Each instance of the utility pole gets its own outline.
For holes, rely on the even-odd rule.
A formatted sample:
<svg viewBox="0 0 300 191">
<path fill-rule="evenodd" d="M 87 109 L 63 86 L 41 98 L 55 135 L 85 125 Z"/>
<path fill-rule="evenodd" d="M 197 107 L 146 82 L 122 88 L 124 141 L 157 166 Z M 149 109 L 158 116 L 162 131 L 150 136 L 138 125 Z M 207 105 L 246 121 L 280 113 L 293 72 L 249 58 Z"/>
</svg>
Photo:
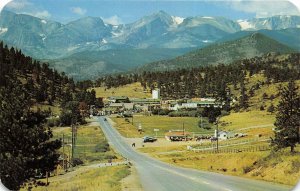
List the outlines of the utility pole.
<svg viewBox="0 0 300 191">
<path fill-rule="evenodd" d="M 185 130 L 184 125 L 184 121 L 183 123 L 183 136 L 185 137 L 185 141 L 186 141 Z"/>
<path fill-rule="evenodd" d="M 74 140 L 74 136 L 75 132 L 74 134 L 74 129 L 73 120 L 71 126 L 72 133 L 72 137 L 71 140 L 72 138 L 71 142 L 72 140 L 71 146 L 72 144 L 71 148 L 72 146 L 71 150 L 72 148 L 72 153 L 71 157 L 72 161 L 74 157 L 74 143 L 75 145 Z"/>
<path fill-rule="evenodd" d="M 132 126 L 133 124 L 133 112 L 132 114 Z"/>
<path fill-rule="evenodd" d="M 219 118 L 216 119 L 216 123 L 217 135 L 217 154 L 218 152 L 218 128 Z"/>
<path fill-rule="evenodd" d="M 64 140 L 64 133 L 63 136 L 62 140 L 63 154 L 63 168 L 65 172 L 65 154 L 64 147 L 65 143 Z"/>
<path fill-rule="evenodd" d="M 203 128 L 203 118 L 201 114 L 201 128 Z"/>
</svg>

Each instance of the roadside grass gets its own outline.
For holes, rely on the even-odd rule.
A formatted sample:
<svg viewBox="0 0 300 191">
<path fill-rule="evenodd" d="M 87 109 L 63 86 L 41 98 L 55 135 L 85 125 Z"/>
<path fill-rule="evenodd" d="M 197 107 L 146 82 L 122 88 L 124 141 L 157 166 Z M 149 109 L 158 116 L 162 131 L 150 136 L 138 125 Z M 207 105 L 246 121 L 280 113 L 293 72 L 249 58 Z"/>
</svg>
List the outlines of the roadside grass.
<svg viewBox="0 0 300 191">
<path fill-rule="evenodd" d="M 98 162 L 105 161 L 106 163 L 108 159 L 122 160 L 120 156 L 110 148 L 104 135 L 100 128 L 96 126 L 80 126 L 77 130 L 77 136 L 76 145 L 74 153 L 74 158 L 80 158 L 84 163 L 88 163 L 97 161 Z M 66 155 L 69 156 L 71 152 L 71 147 L 69 146 L 71 143 L 71 127 L 54 127 L 53 130 L 54 139 L 62 139 L 64 134 L 64 140 L 65 144 L 64 150 Z M 62 153 L 63 148 L 59 149 Z"/>
<path fill-rule="evenodd" d="M 271 151 L 244 152 L 232 153 L 205 153 L 189 151 L 177 152 L 178 148 L 169 148 L 167 152 L 162 152 L 164 148 L 163 147 L 157 148 L 151 148 L 140 148 L 139 150 L 150 155 L 155 158 L 168 163 L 179 166 L 189 168 L 220 173 L 262 180 L 284 184 L 293 186 L 296 185 L 300 178 L 300 163 L 299 154 L 300 148 L 295 154 L 291 154 L 287 149 L 274 155 L 270 154 Z M 247 147 L 247 145 L 239 145 L 231 148 L 240 148 Z"/>
<path fill-rule="evenodd" d="M 96 92 L 96 97 L 101 97 L 118 96 L 126 96 L 132 98 L 151 98 L 152 94 L 151 96 L 150 90 L 147 90 L 145 93 L 144 90 L 140 83 L 136 82 L 138 83 L 134 83 L 123 86 L 116 88 L 112 88 L 108 89 L 105 87 L 99 87 L 93 88 Z"/>
<path fill-rule="evenodd" d="M 185 131 L 189 132 L 193 132 L 199 134 L 212 134 L 214 130 L 207 130 L 199 128 L 198 125 L 199 118 L 195 117 L 179 117 L 157 116 L 138 116 L 134 115 L 133 120 L 133 125 L 131 124 L 132 118 L 128 118 L 127 122 L 125 118 L 118 118 L 112 117 L 111 119 L 116 123 L 116 127 L 119 132 L 125 137 L 142 137 L 146 135 L 155 136 L 156 134 L 153 129 L 159 129 L 156 136 L 164 136 L 165 133 L 171 130 L 178 130 L 182 131 L 184 126 Z M 141 125 L 143 133 L 139 135 L 138 128 Z"/>
<path fill-rule="evenodd" d="M 68 190 L 75 191 L 122 191 L 121 180 L 130 174 L 130 167 L 126 165 L 121 166 L 117 166 L 100 168 L 91 169 L 87 167 L 80 167 L 86 169 L 78 169 L 78 173 L 70 175 L 66 174 L 62 176 L 54 177 L 50 177 L 49 180 L 50 184 L 46 187 L 36 187 L 31 190 L 38 191 L 45 191 L 47 190 L 64 191 Z M 43 179 L 42 181 L 44 182 L 47 180 Z"/>
</svg>

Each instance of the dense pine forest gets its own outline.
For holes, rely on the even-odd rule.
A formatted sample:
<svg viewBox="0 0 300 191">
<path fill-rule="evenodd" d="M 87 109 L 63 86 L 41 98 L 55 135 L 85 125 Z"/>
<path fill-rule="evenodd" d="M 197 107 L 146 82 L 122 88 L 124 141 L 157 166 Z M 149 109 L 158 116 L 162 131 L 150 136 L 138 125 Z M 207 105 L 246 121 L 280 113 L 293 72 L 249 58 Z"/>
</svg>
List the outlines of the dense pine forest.
<svg viewBox="0 0 300 191">
<path fill-rule="evenodd" d="M 75 122 L 84 123 L 84 114 L 79 110 L 84 110 L 88 111 L 90 105 L 99 105 L 94 91 L 88 91 L 77 86 L 72 79 L 68 78 L 64 73 L 60 73 L 55 70 L 50 68 L 47 64 L 38 62 L 30 57 L 24 55 L 21 51 L 12 47 L 10 48 L 2 42 L 0 42 L 0 133 L 0 175 L 2 183 L 11 190 L 17 190 L 28 181 L 34 180 L 37 175 L 43 175 L 54 170 L 57 164 L 59 155 L 57 151 L 61 146 L 61 140 L 52 140 L 53 136 L 46 118 L 51 118 L 51 111 L 38 109 L 37 111 L 33 110 L 33 106 L 37 104 L 43 105 L 60 107 L 62 111 L 59 117 L 57 125 L 70 125 Z"/>
<path fill-rule="evenodd" d="M 189 69 L 183 69 L 171 71 L 155 72 L 145 72 L 138 74 L 123 74 L 106 76 L 98 79 L 94 84 L 90 81 L 81 82 L 87 86 L 106 86 L 108 89 L 112 87 L 117 87 L 135 82 L 140 82 L 145 89 L 148 87 L 151 89 L 158 88 L 161 90 L 161 94 L 163 98 L 168 99 L 189 98 L 196 97 L 216 97 L 225 101 L 230 94 L 230 90 L 239 88 L 242 94 L 249 94 L 256 89 L 259 88 L 260 83 L 274 83 L 300 79 L 300 53 L 287 54 L 283 55 L 273 53 L 269 53 L 261 57 L 257 57 L 249 59 L 244 59 L 228 65 L 220 64 L 216 66 L 208 66 Z M 245 80 L 246 76 L 252 76 L 256 74 L 262 74 L 266 77 L 266 81 L 262 82 L 258 82 L 257 86 L 250 90 L 245 90 Z"/>
</svg>

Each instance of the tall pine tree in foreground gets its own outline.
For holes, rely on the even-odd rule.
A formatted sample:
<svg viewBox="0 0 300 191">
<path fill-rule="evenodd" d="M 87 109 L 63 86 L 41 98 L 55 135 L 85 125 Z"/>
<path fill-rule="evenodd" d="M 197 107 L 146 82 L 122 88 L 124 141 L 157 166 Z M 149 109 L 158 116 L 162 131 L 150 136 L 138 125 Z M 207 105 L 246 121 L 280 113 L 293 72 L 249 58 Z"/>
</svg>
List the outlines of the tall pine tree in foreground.
<svg viewBox="0 0 300 191">
<path fill-rule="evenodd" d="M 290 147 L 292 153 L 293 152 L 297 142 L 299 143 L 299 139 L 300 117 L 300 96 L 298 93 L 299 88 L 296 86 L 294 81 L 289 81 L 288 86 L 280 89 L 281 100 L 278 106 L 278 112 L 276 116 L 276 120 L 274 125 L 276 126 L 275 133 L 275 138 L 271 140 L 274 147 L 276 151 L 283 148 Z"/>
<path fill-rule="evenodd" d="M 16 80 L 8 79 L 5 86 L 0 86 L 0 178 L 3 184 L 10 190 L 18 190 L 25 183 L 29 181 L 34 181 L 37 174 L 40 173 L 44 174 L 53 170 L 57 163 L 59 155 L 55 152 L 60 148 L 61 144 L 60 140 L 50 140 L 52 136 L 51 130 L 47 128 L 43 125 L 45 121 L 45 117 L 42 113 L 38 112 L 35 113 L 30 110 L 30 99 L 29 95 L 23 87 L 21 83 Z"/>
</svg>

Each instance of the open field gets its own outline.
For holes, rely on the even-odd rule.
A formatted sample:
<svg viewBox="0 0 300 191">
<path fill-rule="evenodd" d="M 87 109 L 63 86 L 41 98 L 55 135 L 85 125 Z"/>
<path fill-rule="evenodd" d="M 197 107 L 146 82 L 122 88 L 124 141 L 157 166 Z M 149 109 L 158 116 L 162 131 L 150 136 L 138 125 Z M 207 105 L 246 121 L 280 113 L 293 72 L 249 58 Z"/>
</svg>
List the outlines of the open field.
<svg viewBox="0 0 300 191">
<path fill-rule="evenodd" d="M 99 127 L 95 126 L 80 126 L 77 131 L 77 136 L 76 145 L 74 153 L 74 158 L 80 158 L 84 163 L 88 163 L 96 161 L 98 162 L 102 161 L 106 161 L 109 159 L 121 160 L 121 157 L 110 148 L 107 142 L 103 133 Z M 58 139 L 62 139 L 64 134 L 64 139 L 66 144 L 64 149 L 65 153 L 69 156 L 71 152 L 71 147 L 68 145 L 71 144 L 71 127 L 57 127 L 53 129 L 54 138 Z M 62 153 L 63 148 L 59 149 Z"/>
<path fill-rule="evenodd" d="M 136 116 L 136 114 L 133 118 L 133 126 L 132 123 L 132 118 L 129 118 L 129 122 L 124 120 L 126 118 L 118 118 L 112 117 L 111 119 L 116 123 L 115 126 L 121 134 L 125 137 L 142 137 L 146 135 L 150 135 L 155 136 L 154 129 L 159 129 L 156 136 L 164 136 L 164 134 L 170 130 L 178 130 L 182 131 L 184 126 L 185 131 L 197 133 L 202 134 L 212 134 L 214 130 L 205 130 L 198 127 L 199 118 L 193 117 L 179 117 L 157 116 Z M 141 125 L 143 132 L 142 134 L 139 134 L 138 129 L 139 125 Z"/>
<path fill-rule="evenodd" d="M 118 96 L 126 96 L 132 98 L 151 98 L 152 94 L 151 96 L 150 90 L 147 90 L 145 93 L 143 87 L 139 84 L 141 83 L 132 83 L 134 84 L 130 84 L 116 88 L 105 89 L 107 88 L 105 87 L 101 87 L 93 88 L 96 92 L 96 97 L 101 97 Z"/>
</svg>

